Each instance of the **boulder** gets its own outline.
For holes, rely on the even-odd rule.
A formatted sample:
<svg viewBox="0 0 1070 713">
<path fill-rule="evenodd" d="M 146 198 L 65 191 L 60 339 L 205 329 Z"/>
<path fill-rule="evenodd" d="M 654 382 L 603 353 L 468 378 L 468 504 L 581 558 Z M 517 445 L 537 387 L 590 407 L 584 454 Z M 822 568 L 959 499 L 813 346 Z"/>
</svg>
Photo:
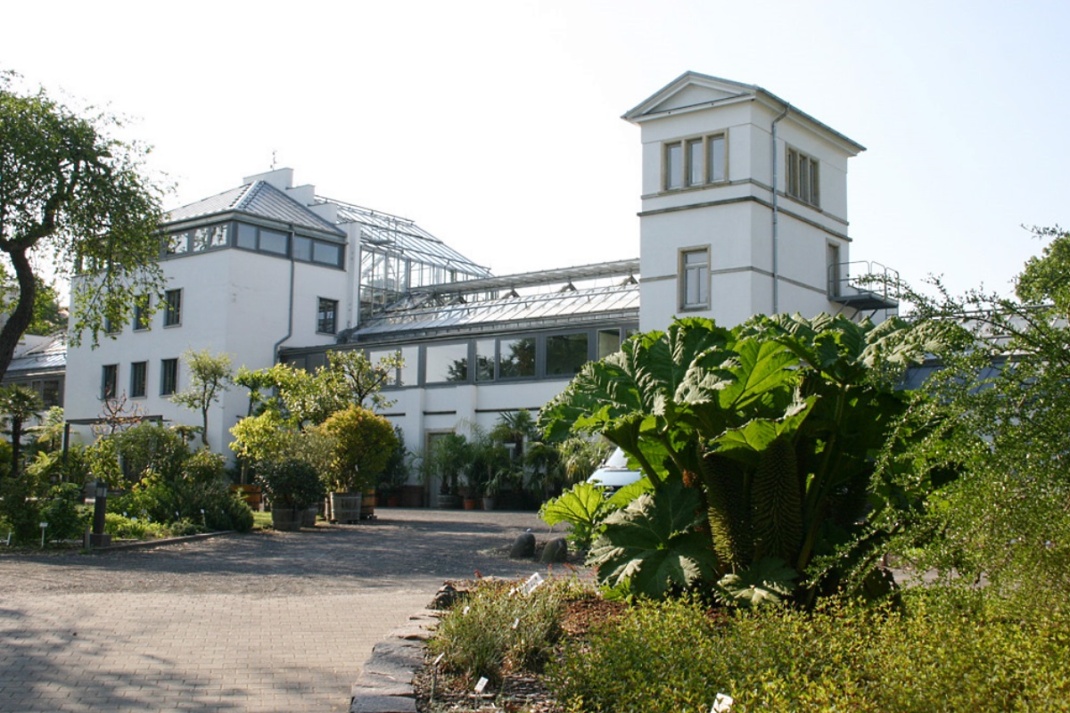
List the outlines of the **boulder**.
<svg viewBox="0 0 1070 713">
<path fill-rule="evenodd" d="M 530 532 L 525 532 L 516 538 L 511 548 L 509 556 L 514 559 L 525 559 L 534 557 L 535 552 L 536 540 L 535 535 Z"/>
</svg>

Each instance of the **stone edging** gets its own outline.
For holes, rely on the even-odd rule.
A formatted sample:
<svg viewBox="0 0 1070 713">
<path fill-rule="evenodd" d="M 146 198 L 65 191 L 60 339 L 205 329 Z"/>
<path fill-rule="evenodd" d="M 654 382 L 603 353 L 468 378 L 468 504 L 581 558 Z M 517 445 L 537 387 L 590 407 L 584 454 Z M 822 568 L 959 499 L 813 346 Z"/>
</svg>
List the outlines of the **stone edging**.
<svg viewBox="0 0 1070 713">
<path fill-rule="evenodd" d="M 101 554 L 112 552 L 179 544 L 233 534 L 236 531 L 217 531 L 177 537 L 163 538 L 152 540 L 146 540 L 118 543 L 104 547 L 98 547 L 82 550 L 90 554 Z"/>
<path fill-rule="evenodd" d="M 424 663 L 425 644 L 437 625 L 441 612 L 429 609 L 425 609 L 410 616 L 406 625 L 393 631 L 383 640 L 375 644 L 371 656 L 365 664 L 360 677 L 351 690 L 350 713 L 416 713 L 416 699 L 413 681 L 416 672 Z"/>
</svg>

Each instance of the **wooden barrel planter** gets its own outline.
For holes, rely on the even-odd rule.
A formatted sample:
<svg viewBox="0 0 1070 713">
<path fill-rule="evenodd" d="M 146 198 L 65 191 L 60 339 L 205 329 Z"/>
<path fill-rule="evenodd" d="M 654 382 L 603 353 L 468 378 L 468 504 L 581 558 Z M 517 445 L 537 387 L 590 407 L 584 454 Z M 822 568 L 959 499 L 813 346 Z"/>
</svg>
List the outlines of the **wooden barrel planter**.
<svg viewBox="0 0 1070 713">
<path fill-rule="evenodd" d="M 299 529 L 301 524 L 301 515 L 302 511 L 291 507 L 272 507 L 272 525 L 275 530 L 284 531 L 295 531 Z"/>
<path fill-rule="evenodd" d="M 335 522 L 345 524 L 354 523 L 358 523 L 361 518 L 364 497 L 362 493 L 331 493 L 333 518 Z"/>
<path fill-rule="evenodd" d="M 374 489 L 373 490 L 365 491 L 362 495 L 360 510 L 360 519 L 365 520 L 375 518 L 376 493 Z"/>
<path fill-rule="evenodd" d="M 306 528 L 314 528 L 316 525 L 316 521 L 318 513 L 318 507 L 314 505 L 299 511 L 301 521 L 299 526 Z"/>
</svg>

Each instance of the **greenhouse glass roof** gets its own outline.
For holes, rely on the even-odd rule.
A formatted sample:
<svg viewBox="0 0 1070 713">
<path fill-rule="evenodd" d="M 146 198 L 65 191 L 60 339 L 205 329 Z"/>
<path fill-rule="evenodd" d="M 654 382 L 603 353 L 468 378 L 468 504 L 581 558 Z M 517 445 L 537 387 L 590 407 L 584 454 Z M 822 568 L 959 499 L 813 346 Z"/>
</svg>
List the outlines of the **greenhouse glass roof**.
<svg viewBox="0 0 1070 713">
<path fill-rule="evenodd" d="M 412 220 L 332 199 L 316 196 L 317 203 L 330 203 L 338 207 L 337 219 L 339 223 L 359 223 L 361 227 L 361 242 L 367 248 L 389 254 L 396 254 L 416 262 L 444 268 L 466 276 L 487 277 L 491 275 L 488 269 L 474 263 L 416 224 Z"/>
</svg>

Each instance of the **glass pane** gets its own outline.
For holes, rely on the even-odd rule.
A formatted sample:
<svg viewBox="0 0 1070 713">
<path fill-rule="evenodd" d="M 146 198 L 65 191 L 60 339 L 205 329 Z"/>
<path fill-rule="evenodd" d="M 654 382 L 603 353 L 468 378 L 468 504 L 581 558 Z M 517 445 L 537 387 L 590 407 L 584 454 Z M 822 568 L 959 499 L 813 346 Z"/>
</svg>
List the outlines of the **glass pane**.
<svg viewBox="0 0 1070 713">
<path fill-rule="evenodd" d="M 304 237 L 295 236 L 293 242 L 293 257 L 298 260 L 308 261 L 312 261 L 312 240 L 308 238 Z"/>
<path fill-rule="evenodd" d="M 287 253 L 287 235 L 279 232 L 264 229 L 260 229 L 259 251 L 285 255 Z"/>
<path fill-rule="evenodd" d="M 400 374 L 399 386 L 414 386 L 418 384 L 419 351 L 417 347 L 405 347 L 401 349 L 402 363 Z"/>
<path fill-rule="evenodd" d="M 666 144 L 665 157 L 665 185 L 666 189 L 676 189 L 681 187 L 682 177 L 682 146 L 680 143 Z"/>
<path fill-rule="evenodd" d="M 507 340 L 500 340 L 500 352 L 499 373 L 501 378 L 518 378 L 533 377 L 535 373 L 535 338 L 521 338 L 523 339 Z"/>
<path fill-rule="evenodd" d="M 210 247 L 216 248 L 228 246 L 229 228 L 229 224 L 219 225 L 213 226 L 211 230 Z"/>
<path fill-rule="evenodd" d="M 588 337 L 587 333 L 577 334 L 552 336 L 547 339 L 546 352 L 546 371 L 548 375 L 575 375 L 588 360 Z"/>
<path fill-rule="evenodd" d="M 182 254 L 188 252 L 189 246 L 189 232 L 182 232 L 170 236 L 167 250 L 168 254 Z"/>
<path fill-rule="evenodd" d="M 253 226 L 242 223 L 238 223 L 237 232 L 236 243 L 238 247 L 254 250 L 256 249 L 256 242 L 257 228 Z"/>
<path fill-rule="evenodd" d="M 704 183 L 703 170 L 703 163 L 702 140 L 689 140 L 687 144 L 688 166 L 687 185 L 692 186 Z"/>
<path fill-rule="evenodd" d="M 210 229 L 206 227 L 202 227 L 196 229 L 193 233 L 192 250 L 195 252 L 205 251 L 209 246 L 210 236 Z"/>
<path fill-rule="evenodd" d="M 476 368 L 475 377 L 477 382 L 485 382 L 494 380 L 495 348 L 495 339 L 476 340 Z"/>
<path fill-rule="evenodd" d="M 426 348 L 426 383 L 463 382 L 468 380 L 468 343 L 431 346 Z"/>
<path fill-rule="evenodd" d="M 599 330 L 597 334 L 597 358 L 601 359 L 620 350 L 621 341 L 620 336 L 620 330 L 616 329 L 610 330 Z"/>
<path fill-rule="evenodd" d="M 341 262 L 341 246 L 317 241 L 313 245 L 313 262 L 335 266 L 340 266 Z"/>
<path fill-rule="evenodd" d="M 708 141 L 708 152 L 709 180 L 712 182 L 724 180 L 726 176 L 725 161 L 725 138 L 722 136 L 710 137 Z"/>
</svg>

